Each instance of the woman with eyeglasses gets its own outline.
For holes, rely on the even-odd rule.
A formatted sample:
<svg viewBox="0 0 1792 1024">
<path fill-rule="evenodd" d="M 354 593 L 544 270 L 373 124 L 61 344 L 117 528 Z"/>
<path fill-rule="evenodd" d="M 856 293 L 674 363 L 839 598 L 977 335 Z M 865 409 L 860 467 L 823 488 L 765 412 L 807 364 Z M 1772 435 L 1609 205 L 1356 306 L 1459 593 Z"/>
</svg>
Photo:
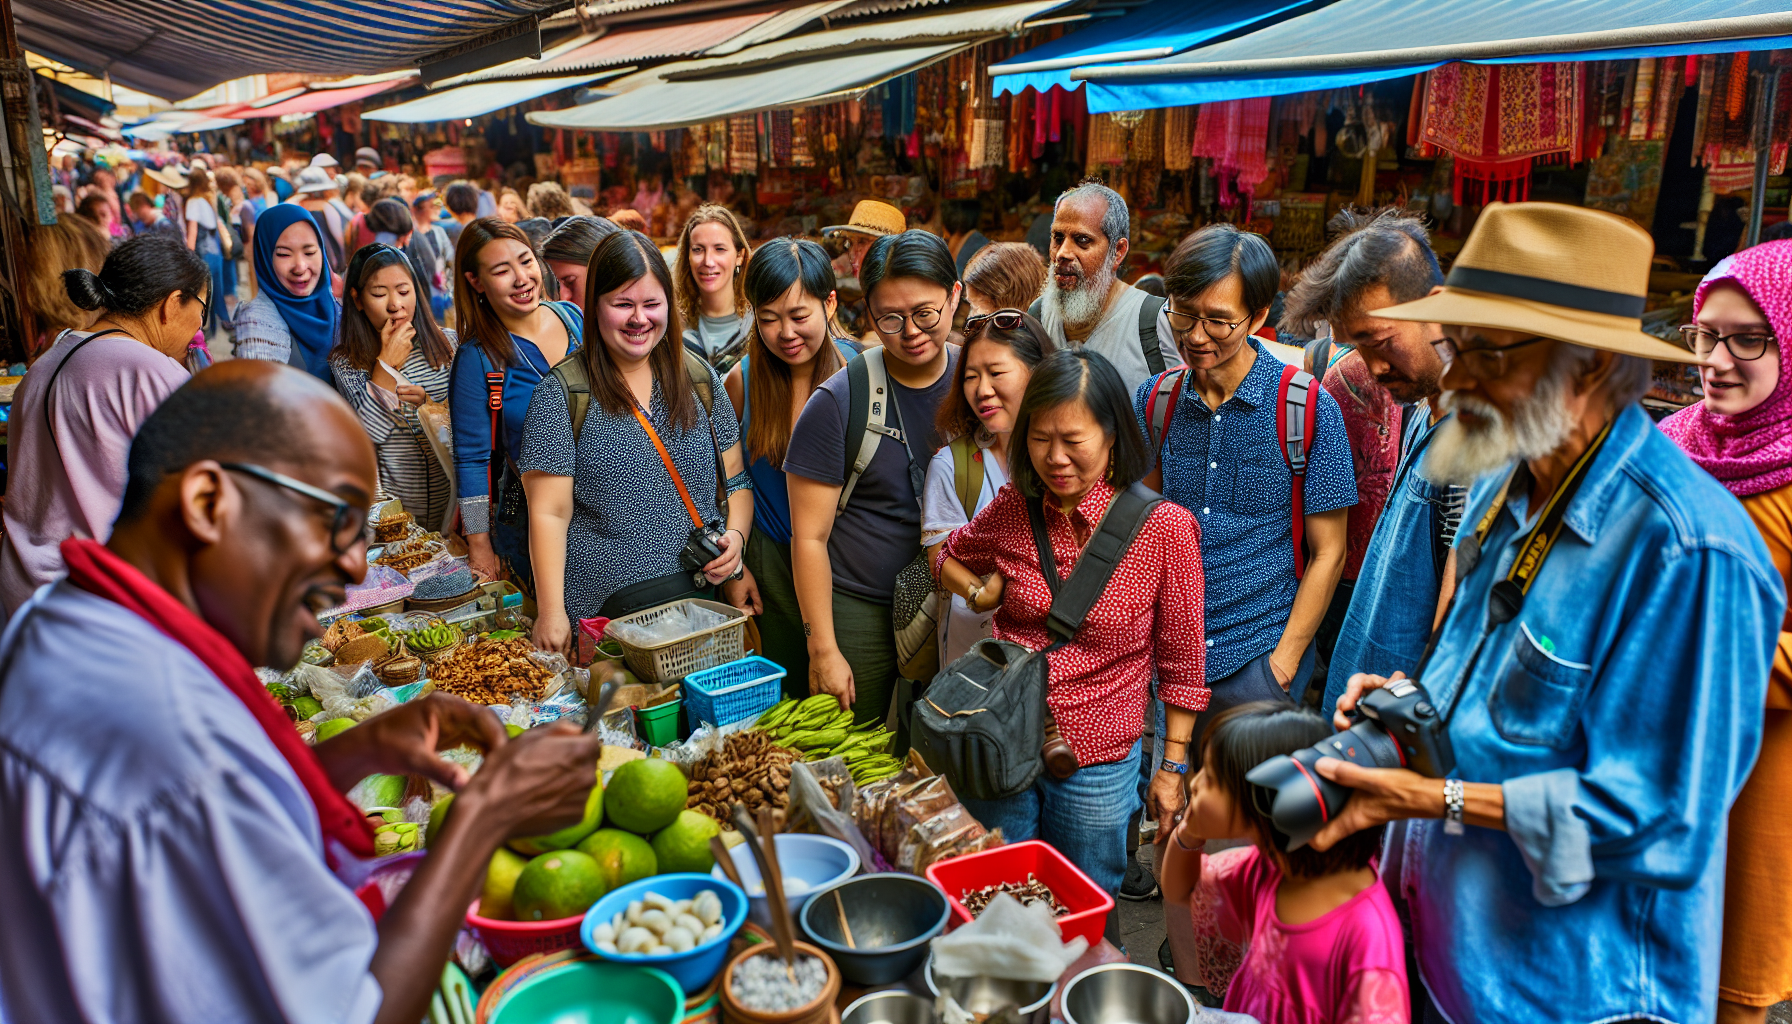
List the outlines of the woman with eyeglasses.
<svg viewBox="0 0 1792 1024">
<path fill-rule="evenodd" d="M 723 585 L 724 600 L 756 616 L 765 656 L 786 669 L 785 692 L 790 697 L 808 696 L 808 655 L 791 567 L 791 513 L 784 466 L 794 427 L 812 394 L 858 353 L 858 344 L 843 338 L 834 318 L 837 310 L 836 278 L 827 252 L 815 241 L 785 237 L 763 243 L 747 268 L 743 287 L 755 321 L 745 354 L 724 380 L 739 417 L 755 504 L 754 528 L 748 542 L 742 579 Z"/>
<path fill-rule="evenodd" d="M 1787 371 L 1783 339 L 1792 338 L 1792 241 L 1780 240 L 1745 249 L 1718 263 L 1695 291 L 1694 323 L 1681 328 L 1689 348 L 1700 357 L 1704 400 L 1663 420 L 1660 428 L 1740 500 L 1761 532 L 1782 579 L 1792 587 L 1792 374 Z M 1792 990 L 1792 939 L 1784 926 L 1792 917 L 1792 823 L 1784 811 L 1792 802 L 1792 614 L 1782 623 L 1769 686 L 1759 758 L 1730 812 L 1717 1022 L 1765 1021 L 1768 1007 Z"/>
<path fill-rule="evenodd" d="M 406 511 L 427 529 L 446 529 L 451 489 L 446 473 L 430 445 L 417 410 L 428 401 L 446 402 L 456 338 L 438 326 L 428 311 L 418 312 L 428 295 L 420 274 L 401 249 L 381 242 L 357 251 L 347 267 L 342 337 L 330 358 L 337 388 L 354 408 L 376 449 L 381 492 L 401 501 Z"/>
<path fill-rule="evenodd" d="M 130 447 L 138 428 L 162 401 L 189 378 L 184 362 L 188 344 L 205 321 L 212 297 L 210 269 L 203 257 L 169 234 L 146 234 L 124 240 L 107 255 L 98 273 L 76 268 L 62 274 L 67 297 L 77 308 L 99 313 L 87 330 L 65 330 L 35 362 L 14 395 L 8 427 L 9 476 L 4 511 L 4 539 L 0 541 L 0 602 L 7 616 L 64 568 L 59 544 L 72 535 L 105 541 L 121 506 Z"/>
<path fill-rule="evenodd" d="M 791 508 L 793 574 L 810 656 L 810 692 L 831 694 L 861 722 L 885 718 L 900 673 L 892 610 L 898 576 L 921 555 L 921 498 L 927 465 L 942 443 L 935 423 L 936 411 L 952 390 L 958 349 L 948 341 L 960 293 L 953 256 L 940 237 L 912 229 L 876 240 L 860 268 L 868 312 L 882 345 L 862 352 L 846 370 L 832 376 L 811 398 L 797 422 L 784 463 Z M 879 369 L 887 377 L 890 402 L 881 404 L 890 434 L 873 430 L 870 419 L 853 422 L 855 407 L 869 417 L 871 402 L 853 400 L 852 377 Z M 871 461 L 859 466 L 868 439 L 876 439 Z M 923 563 L 920 568 L 925 590 L 933 590 Z"/>
<path fill-rule="evenodd" d="M 941 435 L 953 439 L 936 454 L 929 465 L 923 499 L 923 543 L 936 567 L 946 535 L 966 524 L 985 508 L 1010 478 L 1008 459 L 1010 436 L 1033 369 L 1056 348 L 1049 334 L 1035 318 L 1018 309 L 1006 308 L 967 318 L 955 389 L 942 405 L 935 424 Z M 950 595 L 951 609 L 937 625 L 941 666 L 949 665 L 979 640 L 992 635 L 991 619 L 1000 599 L 1000 586 L 970 573 L 959 563 L 949 561 L 937 571 L 941 589 Z"/>
<path fill-rule="evenodd" d="M 462 230 L 455 257 L 455 318 L 461 341 L 453 363 L 449 406 L 453 431 L 459 507 L 472 569 L 493 579 L 503 570 L 523 591 L 533 594 L 527 500 L 517 465 L 528 408 L 537 386 L 560 360 L 579 348 L 585 320 L 579 307 L 567 301 L 545 301 L 545 271 L 527 236 L 515 225 L 493 216 L 470 221 Z"/>
</svg>

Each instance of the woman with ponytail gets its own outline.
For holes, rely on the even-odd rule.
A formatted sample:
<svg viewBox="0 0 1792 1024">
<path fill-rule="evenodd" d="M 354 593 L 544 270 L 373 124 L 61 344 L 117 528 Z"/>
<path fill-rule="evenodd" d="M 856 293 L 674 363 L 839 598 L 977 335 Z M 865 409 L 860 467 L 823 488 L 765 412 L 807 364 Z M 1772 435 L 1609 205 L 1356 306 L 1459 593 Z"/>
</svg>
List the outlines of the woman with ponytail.
<svg viewBox="0 0 1792 1024">
<path fill-rule="evenodd" d="M 86 269 L 68 270 L 63 279 L 68 298 L 76 307 L 100 314 L 88 331 L 65 330 L 31 368 L 15 394 L 9 426 L 9 484 L 4 507 L 5 538 L 0 541 L 0 604 L 8 617 L 36 588 L 63 573 L 59 544 L 72 535 L 106 541 L 120 507 L 130 445 L 140 423 L 189 376 L 183 362 L 188 345 L 209 313 L 211 277 L 206 261 L 175 236 L 154 234 L 129 238 L 108 254 L 98 274 Z"/>
</svg>

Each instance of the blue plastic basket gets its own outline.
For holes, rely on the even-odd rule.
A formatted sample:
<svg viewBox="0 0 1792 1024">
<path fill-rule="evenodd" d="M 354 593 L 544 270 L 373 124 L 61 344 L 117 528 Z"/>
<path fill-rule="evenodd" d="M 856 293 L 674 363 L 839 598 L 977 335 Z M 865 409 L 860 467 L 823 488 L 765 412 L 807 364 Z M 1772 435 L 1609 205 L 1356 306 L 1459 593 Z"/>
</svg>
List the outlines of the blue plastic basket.
<svg viewBox="0 0 1792 1024">
<path fill-rule="evenodd" d="M 692 673 L 684 679 L 682 697 L 690 725 L 693 730 L 702 722 L 722 726 L 757 716 L 778 702 L 781 697 L 781 682 L 787 671 L 770 661 L 760 656 L 749 656 L 722 665 Z"/>
</svg>

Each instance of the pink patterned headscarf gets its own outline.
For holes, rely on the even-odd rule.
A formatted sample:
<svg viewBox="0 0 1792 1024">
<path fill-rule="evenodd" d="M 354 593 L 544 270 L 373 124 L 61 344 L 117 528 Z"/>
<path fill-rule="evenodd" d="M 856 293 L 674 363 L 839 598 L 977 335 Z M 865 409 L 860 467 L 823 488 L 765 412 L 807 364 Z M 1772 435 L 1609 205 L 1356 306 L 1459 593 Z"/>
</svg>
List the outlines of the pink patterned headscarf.
<svg viewBox="0 0 1792 1024">
<path fill-rule="evenodd" d="M 1764 493 L 1792 483 L 1792 366 L 1792 268 L 1792 239 L 1769 242 L 1741 251 L 1719 262 L 1701 282 L 1695 295 L 1695 318 L 1712 286 L 1728 280 L 1742 288 L 1766 317 L 1779 345 L 1780 371 L 1775 390 L 1760 404 L 1736 416 L 1711 413 L 1701 401 L 1662 420 L 1661 428 L 1694 460 L 1739 498 Z"/>
</svg>

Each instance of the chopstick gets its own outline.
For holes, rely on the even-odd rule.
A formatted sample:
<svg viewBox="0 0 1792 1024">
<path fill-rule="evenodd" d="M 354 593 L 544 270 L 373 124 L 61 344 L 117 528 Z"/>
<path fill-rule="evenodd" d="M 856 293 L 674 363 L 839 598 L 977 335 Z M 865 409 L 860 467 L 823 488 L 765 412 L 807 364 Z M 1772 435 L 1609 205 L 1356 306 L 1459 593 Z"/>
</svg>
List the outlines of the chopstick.
<svg viewBox="0 0 1792 1024">
<path fill-rule="evenodd" d="M 745 892 L 745 887 L 737 867 L 733 861 L 726 844 L 719 836 L 711 836 L 709 843 L 712 855 L 729 880 Z"/>
<path fill-rule="evenodd" d="M 832 893 L 838 920 L 849 948 L 856 949 L 856 945 L 850 925 L 844 910 L 843 901 L 837 886 Z"/>
<path fill-rule="evenodd" d="M 784 960 L 789 978 L 794 985 L 794 931 L 787 904 L 784 897 L 781 876 L 778 869 L 769 807 L 760 807 L 760 819 L 764 829 L 756 828 L 744 805 L 736 802 L 732 810 L 732 821 L 747 840 L 749 848 L 753 854 L 765 888 L 768 908 L 774 927 L 774 935 L 779 954 Z"/>
</svg>

